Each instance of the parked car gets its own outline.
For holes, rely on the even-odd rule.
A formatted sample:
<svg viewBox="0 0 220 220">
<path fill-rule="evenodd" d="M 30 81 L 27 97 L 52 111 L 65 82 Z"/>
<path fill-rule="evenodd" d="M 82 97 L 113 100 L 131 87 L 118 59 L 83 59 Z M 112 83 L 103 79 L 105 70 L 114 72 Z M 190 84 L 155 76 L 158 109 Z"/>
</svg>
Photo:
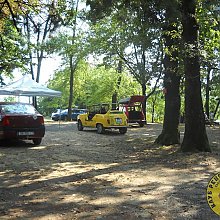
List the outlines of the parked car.
<svg viewBox="0 0 220 220">
<path fill-rule="evenodd" d="M 218 119 L 214 121 L 215 126 L 216 125 L 220 125 L 220 119 Z"/>
<path fill-rule="evenodd" d="M 62 109 L 56 109 L 56 111 L 54 111 L 51 115 L 51 119 L 56 121 L 57 120 L 55 119 L 59 120 L 59 118 L 57 119 L 57 116 L 61 113 Z"/>
<path fill-rule="evenodd" d="M 125 112 L 126 115 L 128 119 L 128 123 L 137 123 L 141 126 L 139 127 L 143 127 L 146 122 L 145 117 L 143 111 L 143 103 L 145 100 L 145 96 L 139 95 L 135 95 L 124 99 L 121 99 L 119 102 L 119 109 Z"/>
<path fill-rule="evenodd" d="M 97 128 L 97 133 L 101 134 L 105 132 L 105 129 L 118 129 L 121 134 L 125 134 L 127 131 L 127 126 L 128 126 L 127 122 L 127 118 L 124 112 L 122 111 L 117 110 L 113 110 L 111 109 L 109 104 L 98 104 L 90 107 L 87 113 L 78 115 L 77 120 L 78 124 L 78 130 L 81 131 L 86 127 L 90 127 Z"/>
<path fill-rule="evenodd" d="M 63 110 L 59 112 L 53 114 L 53 112 L 51 118 L 55 121 L 62 120 L 66 121 L 68 117 L 68 109 L 64 109 L 66 110 Z M 87 109 L 72 109 L 71 119 L 75 121 L 77 120 L 77 116 L 81 114 L 83 114 L 87 112 Z"/>
<path fill-rule="evenodd" d="M 51 119 L 55 121 L 61 120 L 61 116 L 65 110 L 66 111 L 68 110 L 66 109 L 64 110 L 58 109 L 56 111 L 51 114 Z"/>
<path fill-rule="evenodd" d="M 78 115 L 87 113 L 89 111 L 86 109 L 74 109 L 72 112 L 72 120 L 77 121 L 77 119 Z"/>
<path fill-rule="evenodd" d="M 0 139 L 23 139 L 32 140 L 35 145 L 39 145 L 40 144 L 45 133 L 44 117 L 35 109 L 33 105 L 25 103 L 7 102 L 0 102 Z"/>
</svg>

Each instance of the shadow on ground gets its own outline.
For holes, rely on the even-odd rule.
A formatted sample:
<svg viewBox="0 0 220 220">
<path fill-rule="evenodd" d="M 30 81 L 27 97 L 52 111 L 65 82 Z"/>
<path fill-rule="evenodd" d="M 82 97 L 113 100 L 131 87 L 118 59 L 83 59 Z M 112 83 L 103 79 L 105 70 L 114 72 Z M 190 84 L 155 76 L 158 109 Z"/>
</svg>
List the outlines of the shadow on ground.
<svg viewBox="0 0 220 220">
<path fill-rule="evenodd" d="M 67 123 L 65 124 L 48 124 L 46 130 L 46 135 L 41 146 L 35 146 L 28 141 L 10 142 L 1 142 L 0 153 L 0 219 L 7 219 L 99 219 L 103 220 L 124 219 L 220 219 L 210 209 L 207 204 L 205 192 L 208 181 L 217 170 L 219 166 L 219 154 L 218 150 L 219 142 L 214 139 L 215 147 L 215 153 L 182 154 L 179 150 L 179 146 L 161 147 L 153 144 L 154 138 L 161 130 L 161 126 L 150 125 L 143 128 L 131 127 L 126 135 L 121 135 L 116 132 L 100 135 L 89 129 L 84 132 L 78 132 L 75 123 Z"/>
</svg>

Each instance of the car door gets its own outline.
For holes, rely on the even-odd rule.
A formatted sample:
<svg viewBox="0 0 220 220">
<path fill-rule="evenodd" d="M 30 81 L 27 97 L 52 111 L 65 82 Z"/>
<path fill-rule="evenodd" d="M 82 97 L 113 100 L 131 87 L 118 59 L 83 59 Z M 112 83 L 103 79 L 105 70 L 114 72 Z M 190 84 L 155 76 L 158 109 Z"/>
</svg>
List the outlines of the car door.
<svg viewBox="0 0 220 220">
<path fill-rule="evenodd" d="M 85 120 L 85 125 L 89 127 L 95 127 L 96 122 L 95 121 L 95 114 L 96 116 L 95 112 L 87 112 Z"/>
</svg>

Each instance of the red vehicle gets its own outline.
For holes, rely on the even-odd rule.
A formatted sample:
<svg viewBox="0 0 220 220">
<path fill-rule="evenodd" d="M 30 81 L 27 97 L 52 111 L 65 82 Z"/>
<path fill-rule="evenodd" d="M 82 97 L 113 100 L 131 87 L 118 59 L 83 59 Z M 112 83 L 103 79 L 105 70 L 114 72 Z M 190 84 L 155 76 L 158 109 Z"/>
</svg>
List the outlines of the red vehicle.
<svg viewBox="0 0 220 220">
<path fill-rule="evenodd" d="M 143 127 L 146 122 L 145 117 L 143 111 L 143 103 L 145 100 L 145 96 L 137 95 L 135 95 L 124 99 L 121 99 L 119 102 L 120 110 L 122 107 L 122 109 L 125 113 L 128 119 L 128 123 L 137 123 L 141 126 L 139 127 Z"/>
<path fill-rule="evenodd" d="M 39 145 L 41 143 L 43 136 L 44 138 L 45 130 L 44 119 L 42 115 L 30 104 L 25 103 L 7 102 L 0 102 L 0 140 L 5 139 L 21 139 L 32 140 L 35 145 Z"/>
</svg>

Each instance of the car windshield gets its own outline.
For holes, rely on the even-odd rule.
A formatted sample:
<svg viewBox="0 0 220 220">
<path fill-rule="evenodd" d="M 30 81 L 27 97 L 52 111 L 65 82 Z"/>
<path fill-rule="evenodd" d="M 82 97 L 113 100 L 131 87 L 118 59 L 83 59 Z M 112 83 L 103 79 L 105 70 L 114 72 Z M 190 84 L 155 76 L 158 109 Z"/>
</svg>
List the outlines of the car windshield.
<svg viewBox="0 0 220 220">
<path fill-rule="evenodd" d="M 63 110 L 60 109 L 58 109 L 54 112 L 52 113 L 56 114 L 58 114 Z"/>
<path fill-rule="evenodd" d="M 84 110 L 80 110 L 79 113 L 86 113 L 88 111 Z"/>
<path fill-rule="evenodd" d="M 33 106 L 28 104 L 15 103 L 13 104 L 5 104 L 1 105 L 2 112 L 4 112 L 6 114 L 36 114 L 37 112 Z"/>
</svg>

